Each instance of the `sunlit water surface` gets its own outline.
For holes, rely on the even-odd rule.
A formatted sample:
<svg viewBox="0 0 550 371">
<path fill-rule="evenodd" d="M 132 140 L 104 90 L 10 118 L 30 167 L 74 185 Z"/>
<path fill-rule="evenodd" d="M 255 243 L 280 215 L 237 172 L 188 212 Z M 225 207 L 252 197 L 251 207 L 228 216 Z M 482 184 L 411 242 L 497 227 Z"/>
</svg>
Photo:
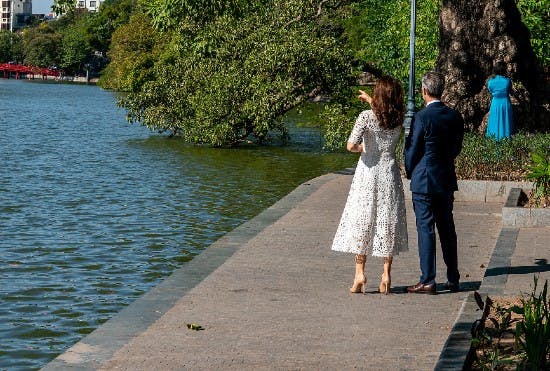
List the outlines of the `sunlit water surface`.
<svg viewBox="0 0 550 371">
<path fill-rule="evenodd" d="M 0 370 L 26 370 L 39 368 L 93 330 L 221 236 L 274 203 L 302 182 L 319 175 L 353 165 L 356 156 L 322 153 L 318 145 L 319 134 L 311 131 L 295 132 L 294 139 L 303 143 L 284 147 L 222 149 L 188 146 L 178 140 L 155 134 L 140 126 L 127 124 L 113 94 L 93 86 L 46 84 L 0 79 Z M 309 119 L 295 112 L 286 119 L 292 124 Z"/>
</svg>

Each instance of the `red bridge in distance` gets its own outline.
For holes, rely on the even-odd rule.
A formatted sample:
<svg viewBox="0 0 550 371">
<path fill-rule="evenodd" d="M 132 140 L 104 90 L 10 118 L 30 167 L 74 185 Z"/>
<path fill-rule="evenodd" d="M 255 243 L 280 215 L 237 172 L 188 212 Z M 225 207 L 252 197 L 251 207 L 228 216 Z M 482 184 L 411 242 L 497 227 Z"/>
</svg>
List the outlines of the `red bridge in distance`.
<svg viewBox="0 0 550 371">
<path fill-rule="evenodd" d="M 58 77 L 60 72 L 55 69 L 46 68 L 34 66 L 29 66 L 18 64 L 8 63 L 0 64 L 0 72 L 3 72 L 3 78 L 9 78 L 10 74 L 14 73 L 16 79 L 20 79 L 20 75 L 24 75 L 28 78 L 32 78 L 36 75 L 42 76 L 43 79 L 47 76 L 53 76 Z"/>
</svg>

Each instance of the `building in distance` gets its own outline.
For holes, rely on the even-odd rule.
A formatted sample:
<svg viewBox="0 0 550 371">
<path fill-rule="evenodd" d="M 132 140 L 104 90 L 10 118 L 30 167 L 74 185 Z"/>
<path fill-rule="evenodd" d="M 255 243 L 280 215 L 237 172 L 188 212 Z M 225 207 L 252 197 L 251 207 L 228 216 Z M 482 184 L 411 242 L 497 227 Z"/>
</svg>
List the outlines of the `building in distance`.
<svg viewBox="0 0 550 371">
<path fill-rule="evenodd" d="M 12 31 L 20 29 L 27 26 L 32 16 L 32 0 L 1 0 L 0 19 L 0 29 Z"/>
<path fill-rule="evenodd" d="M 105 0 L 78 0 L 76 6 L 77 9 L 86 9 L 89 11 L 93 12 L 98 11 L 100 6 Z"/>
</svg>

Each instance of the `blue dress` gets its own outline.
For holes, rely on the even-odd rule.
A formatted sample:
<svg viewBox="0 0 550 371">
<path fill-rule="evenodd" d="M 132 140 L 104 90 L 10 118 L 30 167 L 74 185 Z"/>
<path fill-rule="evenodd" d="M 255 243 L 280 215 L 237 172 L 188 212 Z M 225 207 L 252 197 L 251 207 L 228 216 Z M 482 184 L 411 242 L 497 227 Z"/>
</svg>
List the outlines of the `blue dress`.
<svg viewBox="0 0 550 371">
<path fill-rule="evenodd" d="M 497 75 L 488 81 L 487 86 L 492 96 L 486 133 L 486 137 L 495 137 L 497 141 L 511 136 L 514 130 L 513 111 L 509 95 L 512 85 L 510 79 L 500 75 Z"/>
</svg>

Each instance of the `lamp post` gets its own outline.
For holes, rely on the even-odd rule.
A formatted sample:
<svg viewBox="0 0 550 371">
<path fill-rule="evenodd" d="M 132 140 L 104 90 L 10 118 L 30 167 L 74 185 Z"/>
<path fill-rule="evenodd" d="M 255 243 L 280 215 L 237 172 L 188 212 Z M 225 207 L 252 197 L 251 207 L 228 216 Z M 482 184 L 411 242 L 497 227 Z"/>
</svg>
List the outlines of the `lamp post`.
<svg viewBox="0 0 550 371">
<path fill-rule="evenodd" d="M 415 86 L 415 42 L 416 20 L 416 0 L 411 0 L 411 13 L 410 36 L 410 55 L 409 78 L 408 94 L 407 103 L 407 111 L 405 115 L 405 120 L 404 124 L 405 130 L 405 137 L 409 134 L 411 124 L 415 109 L 415 92 L 414 94 Z"/>
</svg>

